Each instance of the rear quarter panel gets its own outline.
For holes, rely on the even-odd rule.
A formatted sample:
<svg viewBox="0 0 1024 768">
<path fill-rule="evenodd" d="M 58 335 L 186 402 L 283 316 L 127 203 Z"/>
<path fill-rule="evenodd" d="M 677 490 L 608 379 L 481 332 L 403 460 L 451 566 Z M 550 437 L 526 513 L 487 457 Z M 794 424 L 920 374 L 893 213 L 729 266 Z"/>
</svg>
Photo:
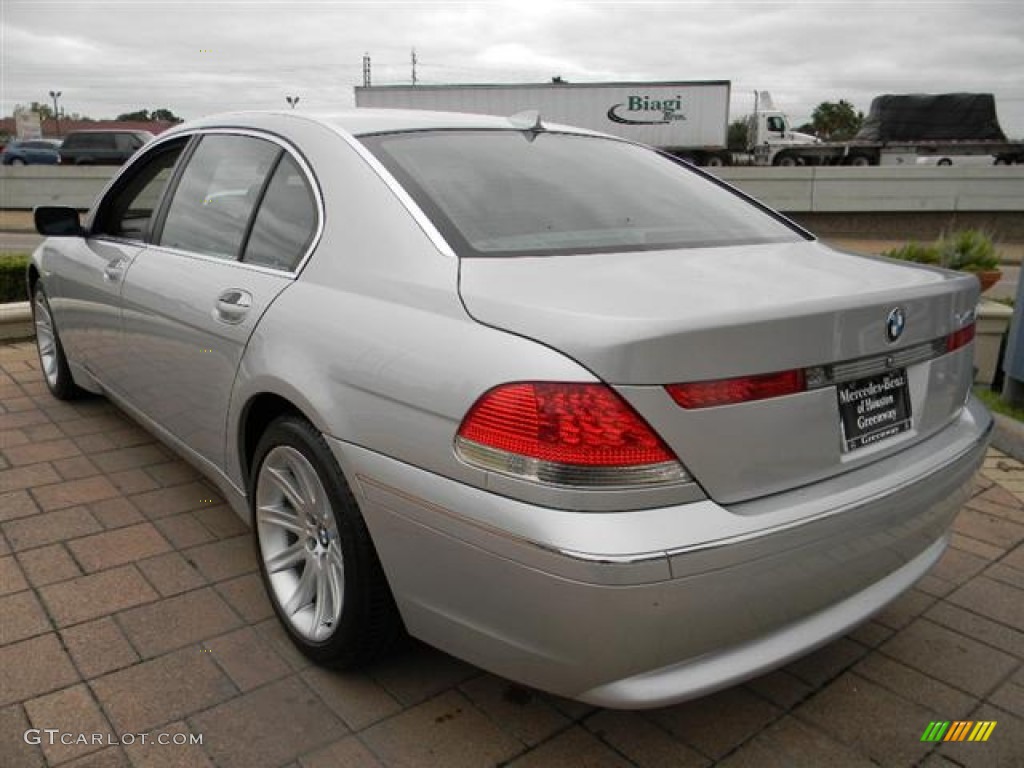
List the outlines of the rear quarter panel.
<svg viewBox="0 0 1024 768">
<path fill-rule="evenodd" d="M 245 488 L 238 438 L 247 403 L 261 393 L 275 393 L 293 402 L 325 434 L 389 455 L 409 463 L 484 486 L 486 474 L 458 462 L 453 449 L 454 436 L 462 417 L 480 394 L 501 381 L 535 378 L 593 380 L 587 372 L 557 352 L 527 340 L 477 324 L 467 315 L 457 294 L 459 260 L 439 249 L 391 189 L 360 154 L 324 125 L 297 122 L 281 124 L 303 149 L 320 185 L 326 209 L 325 230 L 318 246 L 296 282 L 282 293 L 259 323 L 243 357 L 233 393 L 228 422 L 228 473 L 237 487 Z"/>
</svg>

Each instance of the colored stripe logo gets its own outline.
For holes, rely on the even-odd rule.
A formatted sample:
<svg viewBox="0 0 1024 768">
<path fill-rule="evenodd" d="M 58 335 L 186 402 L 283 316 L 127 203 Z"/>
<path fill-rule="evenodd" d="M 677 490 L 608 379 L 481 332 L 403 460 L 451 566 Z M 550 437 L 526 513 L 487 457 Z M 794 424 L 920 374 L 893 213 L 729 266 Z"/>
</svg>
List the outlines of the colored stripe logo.
<svg viewBox="0 0 1024 768">
<path fill-rule="evenodd" d="M 965 741 L 978 742 L 988 741 L 998 721 L 934 721 L 929 723 L 921 737 L 921 742 L 961 742 Z"/>
</svg>

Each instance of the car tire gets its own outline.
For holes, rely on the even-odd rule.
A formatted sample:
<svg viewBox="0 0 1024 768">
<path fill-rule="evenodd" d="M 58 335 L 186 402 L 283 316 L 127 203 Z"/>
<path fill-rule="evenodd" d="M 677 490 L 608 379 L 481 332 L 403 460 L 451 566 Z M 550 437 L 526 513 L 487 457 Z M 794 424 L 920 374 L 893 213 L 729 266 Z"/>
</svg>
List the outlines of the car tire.
<svg viewBox="0 0 1024 768">
<path fill-rule="evenodd" d="M 55 397 L 62 400 L 73 400 L 82 396 L 83 392 L 75 383 L 69 367 L 46 294 L 41 282 L 37 282 L 33 288 L 32 307 L 36 344 L 42 373 L 48 388 Z"/>
<path fill-rule="evenodd" d="M 259 440 L 252 465 L 249 494 L 257 556 L 264 585 L 278 618 L 299 650 L 317 663 L 343 667 L 363 664 L 384 654 L 402 634 L 402 624 L 370 536 L 355 499 L 321 433 L 304 418 L 288 414 L 273 421 Z"/>
<path fill-rule="evenodd" d="M 26 165 L 26 161 L 24 159 L 16 157 L 11 159 L 10 164 L 13 165 L 19 165 L 23 166 Z"/>
</svg>

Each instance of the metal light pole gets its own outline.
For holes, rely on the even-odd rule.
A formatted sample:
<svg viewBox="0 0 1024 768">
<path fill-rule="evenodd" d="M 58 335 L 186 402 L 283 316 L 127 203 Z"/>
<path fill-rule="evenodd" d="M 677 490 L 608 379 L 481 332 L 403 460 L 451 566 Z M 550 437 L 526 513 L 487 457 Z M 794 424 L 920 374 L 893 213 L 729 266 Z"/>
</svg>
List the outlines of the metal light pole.
<svg viewBox="0 0 1024 768">
<path fill-rule="evenodd" d="M 300 97 L 296 96 L 286 96 L 286 100 L 292 109 L 294 109 L 300 100 Z"/>
<path fill-rule="evenodd" d="M 53 101 L 54 105 L 54 117 L 56 124 L 56 129 L 58 138 L 61 135 L 59 119 L 59 112 L 58 99 L 62 96 L 62 91 L 53 91 L 49 91 L 49 95 Z"/>
</svg>

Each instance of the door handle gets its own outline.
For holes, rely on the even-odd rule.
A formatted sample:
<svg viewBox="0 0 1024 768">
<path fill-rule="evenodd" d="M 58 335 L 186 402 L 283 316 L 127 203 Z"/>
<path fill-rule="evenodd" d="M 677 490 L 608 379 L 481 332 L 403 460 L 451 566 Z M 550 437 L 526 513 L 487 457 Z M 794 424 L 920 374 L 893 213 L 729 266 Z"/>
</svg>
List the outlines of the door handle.
<svg viewBox="0 0 1024 768">
<path fill-rule="evenodd" d="M 241 322 L 252 306 L 252 296 L 249 292 L 239 289 L 228 289 L 220 294 L 216 300 L 215 317 L 222 322 L 234 324 Z"/>
<path fill-rule="evenodd" d="M 124 272 L 123 268 L 124 260 L 119 258 L 108 263 L 103 270 L 103 279 L 107 282 L 115 283 L 121 280 Z"/>
</svg>

